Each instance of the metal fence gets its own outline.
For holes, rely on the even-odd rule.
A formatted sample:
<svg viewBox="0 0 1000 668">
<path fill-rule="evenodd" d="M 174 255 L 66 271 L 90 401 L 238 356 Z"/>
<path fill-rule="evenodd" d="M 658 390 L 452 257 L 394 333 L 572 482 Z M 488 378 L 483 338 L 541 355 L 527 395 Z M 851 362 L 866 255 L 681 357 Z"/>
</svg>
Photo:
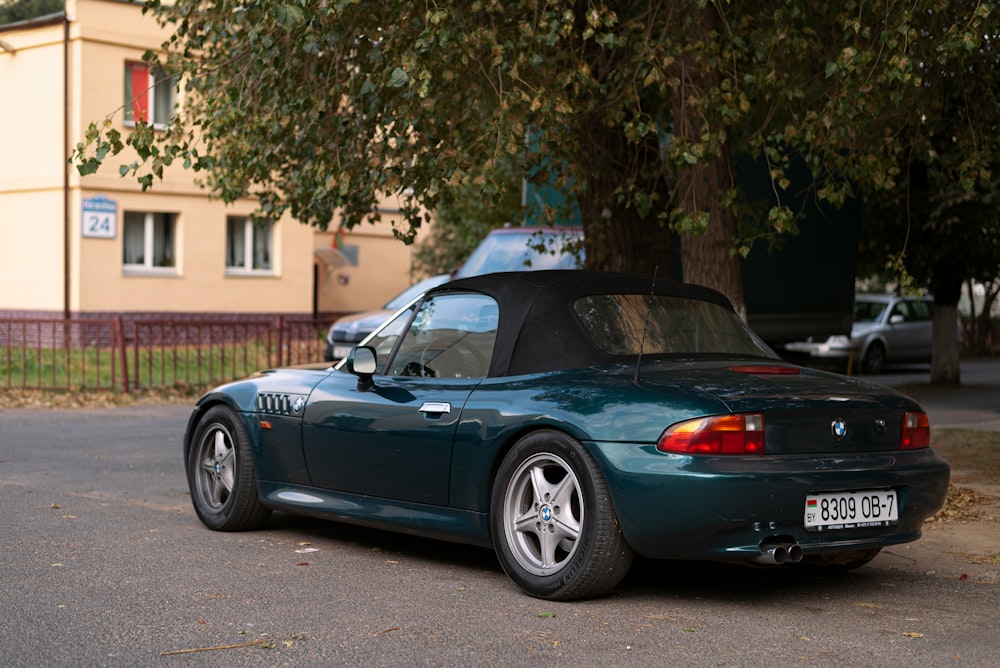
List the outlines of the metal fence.
<svg viewBox="0 0 1000 668">
<path fill-rule="evenodd" d="M 104 389 L 128 392 L 136 389 L 160 387 L 201 387 L 242 377 L 259 369 L 322 361 L 325 334 L 330 321 L 278 316 L 259 320 L 125 320 L 121 317 L 105 319 L 50 319 L 10 318 L 0 319 L 0 388 L 51 389 Z"/>
</svg>

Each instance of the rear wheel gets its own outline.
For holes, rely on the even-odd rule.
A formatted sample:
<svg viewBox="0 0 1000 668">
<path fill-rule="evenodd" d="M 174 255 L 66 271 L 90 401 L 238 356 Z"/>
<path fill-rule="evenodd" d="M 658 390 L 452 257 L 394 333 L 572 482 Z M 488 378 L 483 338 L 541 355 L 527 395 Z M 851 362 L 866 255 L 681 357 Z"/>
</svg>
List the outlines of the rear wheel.
<svg viewBox="0 0 1000 668">
<path fill-rule="evenodd" d="M 189 487 L 195 511 L 203 523 L 211 529 L 222 531 L 236 531 L 260 528 L 272 512 L 260 502 L 249 439 L 246 430 L 236 414 L 226 406 L 216 406 L 209 409 L 198 423 L 186 462 Z"/>
<path fill-rule="evenodd" d="M 512 580 L 531 595 L 552 600 L 570 600 L 603 595 L 619 584 L 631 565 L 633 553 L 622 535 L 606 484 L 595 461 L 578 442 L 561 432 L 544 430 L 529 434 L 516 443 L 501 463 L 492 493 L 490 522 L 492 537 L 501 564 Z"/>
</svg>

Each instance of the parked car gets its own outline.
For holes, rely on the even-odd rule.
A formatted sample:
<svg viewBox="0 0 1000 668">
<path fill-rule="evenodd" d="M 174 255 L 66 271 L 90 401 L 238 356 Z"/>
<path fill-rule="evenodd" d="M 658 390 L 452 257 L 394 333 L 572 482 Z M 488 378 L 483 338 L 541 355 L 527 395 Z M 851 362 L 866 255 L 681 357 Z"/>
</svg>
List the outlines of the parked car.
<svg viewBox="0 0 1000 668">
<path fill-rule="evenodd" d="M 582 229 L 573 227 L 558 228 L 536 227 L 510 227 L 491 230 L 453 277 L 460 278 L 502 271 L 580 268 L 583 251 L 574 248 L 574 242 L 582 237 Z M 327 334 L 324 361 L 339 361 L 350 348 L 369 334 L 392 314 L 422 292 L 447 280 L 451 276 L 439 275 L 420 282 L 404 291 L 381 308 L 343 317 L 332 324 Z"/>
<path fill-rule="evenodd" d="M 259 528 L 273 509 L 493 548 L 509 577 L 529 595 L 563 601 L 605 594 L 626 575 L 635 554 L 658 559 L 713 560 L 770 565 L 810 562 L 820 568 L 853 569 L 873 559 L 882 547 L 919 539 L 923 521 L 942 506 L 949 483 L 949 466 L 931 447 L 928 416 L 912 398 L 878 384 L 785 363 L 744 324 L 725 297 L 710 289 L 644 276 L 578 271 L 539 271 L 487 275 L 452 281 L 433 288 L 378 329 L 339 364 L 269 370 L 210 391 L 197 402 L 187 426 L 183 448 L 192 501 L 199 519 L 212 530 L 231 531 Z"/>
<path fill-rule="evenodd" d="M 498 272 L 555 269 L 577 269 L 582 267 L 582 249 L 575 246 L 582 237 L 582 229 L 575 227 L 506 227 L 492 230 L 477 247 L 456 273 L 456 279 Z"/>
<path fill-rule="evenodd" d="M 344 357 L 351 348 L 366 337 L 394 313 L 424 292 L 445 282 L 452 277 L 448 274 L 440 274 L 419 281 L 389 300 L 382 308 L 358 313 L 343 317 L 334 322 L 328 331 L 324 353 L 324 360 L 328 362 L 337 361 Z"/>
<path fill-rule="evenodd" d="M 931 362 L 933 335 L 933 301 L 931 297 L 914 298 L 880 294 L 857 294 L 855 299 L 853 324 L 850 337 L 839 335 L 830 337 L 824 342 L 796 342 L 785 345 L 786 350 L 808 354 L 814 363 L 833 364 L 846 369 L 849 360 L 859 365 L 862 372 L 868 374 L 882 373 L 888 363 Z"/>
</svg>

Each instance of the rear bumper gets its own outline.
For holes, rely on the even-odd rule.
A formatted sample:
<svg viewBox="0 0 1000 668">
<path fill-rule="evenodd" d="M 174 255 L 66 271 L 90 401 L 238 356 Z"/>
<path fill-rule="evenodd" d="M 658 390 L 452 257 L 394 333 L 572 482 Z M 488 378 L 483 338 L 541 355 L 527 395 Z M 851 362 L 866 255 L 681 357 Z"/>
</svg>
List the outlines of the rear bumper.
<svg viewBox="0 0 1000 668">
<path fill-rule="evenodd" d="M 922 523 L 944 505 L 950 474 L 948 464 L 930 449 L 912 451 L 846 455 L 842 457 L 818 456 L 700 457 L 662 454 L 650 446 L 616 443 L 590 443 L 590 448 L 604 470 L 625 539 L 639 554 L 650 558 L 743 561 L 760 556 L 762 543 L 785 542 L 799 544 L 804 555 L 849 551 L 909 542 L 920 537 Z M 898 491 L 899 522 L 891 526 L 815 531 L 804 529 L 805 497 L 811 493 L 890 489 Z"/>
</svg>

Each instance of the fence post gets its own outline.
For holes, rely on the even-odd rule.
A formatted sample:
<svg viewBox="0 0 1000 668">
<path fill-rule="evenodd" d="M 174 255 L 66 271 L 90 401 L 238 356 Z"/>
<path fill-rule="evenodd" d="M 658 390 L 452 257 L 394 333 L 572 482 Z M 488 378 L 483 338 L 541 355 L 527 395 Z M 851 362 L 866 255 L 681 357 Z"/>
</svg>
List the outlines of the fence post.
<svg viewBox="0 0 1000 668">
<path fill-rule="evenodd" d="M 127 360 L 127 353 L 124 335 L 122 317 L 116 316 L 113 322 L 113 340 L 117 340 L 117 346 L 113 345 L 112 347 L 117 349 L 117 353 L 119 356 L 122 372 L 122 385 L 123 393 L 128 394 L 130 390 L 129 378 Z"/>
<path fill-rule="evenodd" d="M 285 337 L 284 320 L 283 316 L 279 315 L 275 318 L 275 322 L 278 332 L 278 362 L 277 366 L 286 366 L 287 362 L 285 358 Z"/>
</svg>

